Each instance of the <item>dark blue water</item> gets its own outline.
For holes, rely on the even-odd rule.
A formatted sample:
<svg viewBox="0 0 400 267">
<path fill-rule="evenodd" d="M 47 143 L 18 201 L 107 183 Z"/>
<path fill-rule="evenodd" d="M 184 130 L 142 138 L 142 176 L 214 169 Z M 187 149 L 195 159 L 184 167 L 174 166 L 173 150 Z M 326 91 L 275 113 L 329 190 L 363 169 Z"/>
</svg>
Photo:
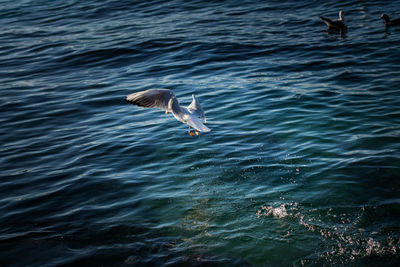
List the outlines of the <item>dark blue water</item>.
<svg viewBox="0 0 400 267">
<path fill-rule="evenodd" d="M 0 142 L 0 266 L 147 266 L 216 265 L 319 266 L 323 265 L 398 266 L 400 261 L 400 28 L 385 29 L 379 14 L 384 12 L 393 17 L 400 16 L 398 1 L 245 1 L 0 1 L 0 107 L 1 117 Z M 192 93 L 197 96 L 205 111 L 211 132 L 192 137 L 188 135 L 186 126 L 160 110 L 139 108 L 125 103 L 125 95 L 154 87 L 172 88 L 182 104 L 190 104 Z M 347 12 L 348 29 L 345 33 L 327 32 L 318 15 L 337 17 L 340 8 Z"/>
</svg>

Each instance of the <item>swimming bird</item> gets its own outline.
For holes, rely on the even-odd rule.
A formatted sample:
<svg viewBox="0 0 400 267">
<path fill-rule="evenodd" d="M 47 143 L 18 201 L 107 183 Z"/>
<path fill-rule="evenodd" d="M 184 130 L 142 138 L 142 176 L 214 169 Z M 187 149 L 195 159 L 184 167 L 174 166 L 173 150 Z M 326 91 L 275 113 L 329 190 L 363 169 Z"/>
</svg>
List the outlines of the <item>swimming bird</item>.
<svg viewBox="0 0 400 267">
<path fill-rule="evenodd" d="M 328 26 L 328 29 L 333 29 L 346 30 L 347 28 L 346 24 L 346 20 L 344 16 L 345 12 L 344 12 L 341 10 L 340 9 L 339 15 L 339 19 L 336 19 L 332 20 L 328 18 L 321 16 L 318 17 Z"/>
<path fill-rule="evenodd" d="M 379 17 L 385 21 L 385 23 L 386 27 L 395 26 L 399 26 L 400 24 L 400 18 L 392 20 L 390 20 L 388 15 L 384 14 L 383 14 Z"/>
<path fill-rule="evenodd" d="M 195 134 L 199 135 L 198 131 L 203 132 L 210 132 L 211 130 L 206 126 L 202 123 L 206 123 L 206 118 L 203 110 L 199 102 L 196 97 L 192 93 L 192 100 L 191 104 L 187 107 L 180 106 L 178 101 L 175 95 L 172 90 L 168 89 L 151 89 L 147 90 L 133 93 L 126 96 L 126 101 L 132 104 L 143 107 L 152 108 L 158 108 L 164 110 L 167 115 L 169 111 L 179 122 L 185 123 L 189 125 L 188 133 L 192 136 L 195 135 L 190 131 L 192 126 L 195 130 Z"/>
</svg>

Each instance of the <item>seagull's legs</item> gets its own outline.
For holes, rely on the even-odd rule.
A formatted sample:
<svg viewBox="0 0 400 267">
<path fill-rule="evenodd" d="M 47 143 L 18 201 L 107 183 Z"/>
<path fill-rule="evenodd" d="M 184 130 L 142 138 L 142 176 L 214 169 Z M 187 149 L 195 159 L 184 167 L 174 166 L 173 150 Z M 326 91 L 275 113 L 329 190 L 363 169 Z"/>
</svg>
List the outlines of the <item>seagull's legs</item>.
<svg viewBox="0 0 400 267">
<path fill-rule="evenodd" d="M 196 130 L 195 129 L 195 134 L 198 135 L 199 135 L 198 131 Z"/>
<path fill-rule="evenodd" d="M 195 136 L 194 135 L 190 130 L 191 127 L 189 125 L 189 129 L 188 132 L 191 136 Z"/>
<path fill-rule="evenodd" d="M 168 114 L 168 111 L 165 111 L 165 114 Z"/>
</svg>

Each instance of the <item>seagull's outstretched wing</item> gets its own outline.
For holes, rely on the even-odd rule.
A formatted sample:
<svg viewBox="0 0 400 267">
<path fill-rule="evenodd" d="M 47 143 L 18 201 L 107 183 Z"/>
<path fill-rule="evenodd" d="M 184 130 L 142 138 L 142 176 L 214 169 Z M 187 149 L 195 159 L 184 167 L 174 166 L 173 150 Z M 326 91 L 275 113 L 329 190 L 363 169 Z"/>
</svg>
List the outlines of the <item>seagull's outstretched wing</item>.
<svg viewBox="0 0 400 267">
<path fill-rule="evenodd" d="M 173 113 L 173 114 L 177 119 L 182 117 L 182 111 L 178 101 L 174 94 L 171 90 L 167 89 L 151 89 L 142 91 L 130 94 L 126 97 L 126 101 L 132 104 L 137 105 L 142 107 L 155 108 L 159 108 L 165 111 Z"/>
</svg>

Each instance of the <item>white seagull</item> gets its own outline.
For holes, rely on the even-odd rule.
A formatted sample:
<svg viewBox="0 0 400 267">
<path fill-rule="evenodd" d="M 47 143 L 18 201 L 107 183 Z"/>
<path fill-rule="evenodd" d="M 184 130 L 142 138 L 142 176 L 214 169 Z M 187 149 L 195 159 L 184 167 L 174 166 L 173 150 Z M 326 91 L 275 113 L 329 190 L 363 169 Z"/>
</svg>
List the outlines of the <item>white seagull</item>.
<svg viewBox="0 0 400 267">
<path fill-rule="evenodd" d="M 334 28 L 335 29 L 346 30 L 347 26 L 346 25 L 346 20 L 344 16 L 345 12 L 344 12 L 341 10 L 340 9 L 339 15 L 339 19 L 336 19 L 332 20 L 328 18 L 321 16 L 318 17 L 328 26 L 328 29 Z"/>
<path fill-rule="evenodd" d="M 192 94 L 192 103 L 187 107 L 180 106 L 178 101 L 176 97 L 173 92 L 169 89 L 151 89 L 147 90 L 133 93 L 126 96 L 126 101 L 132 104 L 143 107 L 152 108 L 159 108 L 165 111 L 165 113 L 171 112 L 176 119 L 181 122 L 189 125 L 189 129 L 188 133 L 192 136 L 195 135 L 190 131 L 192 126 L 195 130 L 195 134 L 199 135 L 198 131 L 203 132 L 210 132 L 211 130 L 206 126 L 202 123 L 206 123 L 206 118 L 203 110 L 199 102 L 196 97 Z"/>
</svg>

